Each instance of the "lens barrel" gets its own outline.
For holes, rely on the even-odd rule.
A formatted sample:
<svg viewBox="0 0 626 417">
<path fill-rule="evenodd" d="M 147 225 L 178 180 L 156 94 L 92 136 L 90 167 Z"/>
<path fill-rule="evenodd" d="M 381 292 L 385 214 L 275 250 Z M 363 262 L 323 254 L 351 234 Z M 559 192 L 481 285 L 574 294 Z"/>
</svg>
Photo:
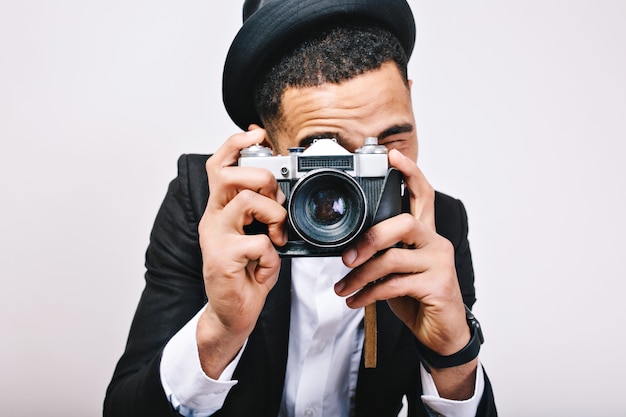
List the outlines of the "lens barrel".
<svg viewBox="0 0 626 417">
<path fill-rule="evenodd" d="M 288 214 L 292 227 L 301 238 L 308 243 L 319 247 L 332 248 L 347 244 L 363 230 L 368 213 L 365 195 L 360 185 L 354 178 L 342 171 L 333 169 L 322 169 L 312 171 L 298 181 L 293 187 L 288 207 Z"/>
</svg>

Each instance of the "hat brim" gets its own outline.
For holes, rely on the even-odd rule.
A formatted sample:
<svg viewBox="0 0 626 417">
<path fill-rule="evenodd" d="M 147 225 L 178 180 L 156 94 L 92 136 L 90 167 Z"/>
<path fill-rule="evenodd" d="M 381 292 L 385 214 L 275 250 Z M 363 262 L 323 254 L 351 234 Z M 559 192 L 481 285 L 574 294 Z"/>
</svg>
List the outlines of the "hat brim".
<svg viewBox="0 0 626 417">
<path fill-rule="evenodd" d="M 253 104 L 253 85 L 259 71 L 270 57 L 281 51 L 288 45 L 307 31 L 323 22 L 335 19 L 361 19 L 375 21 L 391 31 L 399 40 L 409 57 L 412 52 L 415 41 L 415 21 L 410 8 L 405 0 L 284 0 L 280 1 L 270 1 L 247 19 L 233 41 L 226 58 L 223 75 L 222 89 L 224 105 L 231 119 L 245 131 L 250 124 L 262 124 Z"/>
</svg>

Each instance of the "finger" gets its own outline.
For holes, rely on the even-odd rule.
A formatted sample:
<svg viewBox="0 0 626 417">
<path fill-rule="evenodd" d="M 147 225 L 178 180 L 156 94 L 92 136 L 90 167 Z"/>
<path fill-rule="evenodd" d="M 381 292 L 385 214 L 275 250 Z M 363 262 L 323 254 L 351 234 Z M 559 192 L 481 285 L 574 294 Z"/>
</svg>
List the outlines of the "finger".
<svg viewBox="0 0 626 417">
<path fill-rule="evenodd" d="M 417 276 L 394 274 L 384 278 L 380 281 L 365 287 L 346 298 L 346 304 L 351 308 L 361 308 L 366 306 L 379 300 L 392 300 L 404 296 L 407 291 L 411 289 L 412 284 L 410 281 Z M 424 278 L 421 274 L 419 277 Z"/>
<path fill-rule="evenodd" d="M 272 242 L 280 246 L 284 245 L 287 241 L 285 222 L 287 215 L 285 208 L 274 200 L 249 190 L 243 190 L 234 197 L 223 209 L 223 222 L 222 226 L 229 227 L 230 224 L 240 234 L 244 234 L 244 226 L 248 225 L 255 219 L 267 225 L 268 227 L 268 234 Z"/>
<path fill-rule="evenodd" d="M 429 257 L 426 251 L 414 250 L 396 248 L 392 248 L 383 252 L 379 255 L 371 259 L 361 267 L 355 268 L 351 271 L 335 285 L 335 291 L 340 296 L 346 296 L 352 293 L 380 280 L 388 280 L 392 274 L 422 273 L 428 269 L 429 265 Z"/>
<path fill-rule="evenodd" d="M 207 171 L 209 175 L 213 173 L 214 170 L 235 164 L 238 160 L 240 151 L 247 147 L 264 142 L 266 137 L 266 131 L 263 129 L 254 129 L 246 132 L 236 134 L 227 139 L 213 155 L 207 161 Z"/>
<path fill-rule="evenodd" d="M 411 213 L 416 217 L 427 224 L 433 230 L 435 230 L 434 213 L 434 197 L 435 193 L 433 188 L 415 162 L 398 151 L 393 148 L 389 153 L 389 158 L 390 164 L 400 171 L 404 178 L 406 186 L 410 194 Z"/>
<path fill-rule="evenodd" d="M 391 249 L 372 259 L 361 267 L 354 269 L 335 285 L 335 291 L 341 296 L 354 295 L 347 300 L 351 307 L 361 307 L 377 300 L 388 300 L 406 296 L 427 304 L 443 301 L 447 302 L 456 297 L 460 297 L 460 292 L 453 262 L 449 262 L 454 250 L 451 243 L 444 238 L 440 238 L 433 242 L 423 249 Z"/>
<path fill-rule="evenodd" d="M 241 251 L 242 261 L 245 261 L 251 270 L 251 275 L 257 283 L 262 285 L 267 284 L 273 286 L 278 276 L 280 265 L 280 258 L 267 235 L 251 235 L 241 237 L 235 242 Z"/>
<path fill-rule="evenodd" d="M 209 238 L 210 248 L 206 247 L 207 251 L 203 255 L 205 269 L 212 271 L 218 271 L 217 275 L 211 273 L 204 275 L 207 277 L 234 282 L 240 277 L 242 271 L 252 262 L 259 262 L 260 258 L 265 260 L 261 262 L 261 267 L 271 267 L 273 254 L 277 255 L 273 245 L 268 236 L 262 234 L 254 235 L 228 234 L 219 237 L 219 242 Z M 206 242 L 202 241 L 200 246 L 204 248 Z"/>
<path fill-rule="evenodd" d="M 242 149 L 249 146 L 266 141 L 266 131 L 256 125 L 251 125 L 249 131 L 231 136 L 207 161 L 206 166 L 210 192 L 208 208 L 218 209 L 226 205 L 241 189 L 250 189 L 268 197 L 272 197 L 281 204 L 285 202 L 285 196 L 278 186 L 275 178 L 270 172 L 253 167 L 237 167 L 233 165 L 238 161 Z"/>
<path fill-rule="evenodd" d="M 425 224 L 406 212 L 383 221 L 373 226 L 357 239 L 356 242 L 343 252 L 342 256 L 344 264 L 349 267 L 356 267 L 367 261 L 373 256 L 380 251 L 391 247 L 401 242 L 408 246 L 415 247 L 420 247 L 424 245 L 434 232 Z"/>
<path fill-rule="evenodd" d="M 245 189 L 253 191 L 278 202 L 279 204 L 283 204 L 286 198 L 273 174 L 266 169 L 254 167 L 225 167 L 215 171 L 210 177 L 209 186 L 212 195 L 211 204 L 213 208 L 224 207 L 236 194 Z"/>
<path fill-rule="evenodd" d="M 399 267 L 397 271 L 389 271 L 382 263 L 390 261 L 381 259 L 381 265 L 374 265 L 372 260 L 363 271 L 353 271 L 336 284 L 336 289 L 341 287 L 341 291 L 336 291 L 339 296 L 350 296 L 347 300 L 349 306 L 356 308 L 364 306 L 378 300 L 390 300 L 400 297 L 409 297 L 413 299 L 433 303 L 437 300 L 446 300 L 459 292 L 458 283 L 451 279 L 444 278 L 444 273 L 435 271 L 428 266 L 430 254 L 418 255 L 419 250 L 400 249 L 400 251 L 415 253 L 406 255 L 410 257 L 420 257 L 417 263 L 405 269 L 414 269 L 416 272 L 403 272 Z M 445 271 L 445 276 L 453 277 L 452 271 Z M 373 279 L 377 273 L 386 273 L 379 278 Z M 369 271 L 370 267 L 379 271 Z M 408 266 L 404 262 L 403 267 Z"/>
</svg>

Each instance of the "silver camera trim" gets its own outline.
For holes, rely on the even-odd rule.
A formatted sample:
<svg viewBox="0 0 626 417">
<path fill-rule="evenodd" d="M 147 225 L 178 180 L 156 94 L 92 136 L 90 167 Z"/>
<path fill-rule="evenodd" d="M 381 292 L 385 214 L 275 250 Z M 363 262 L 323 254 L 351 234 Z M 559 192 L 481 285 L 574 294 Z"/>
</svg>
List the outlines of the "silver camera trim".
<svg viewBox="0 0 626 417">
<path fill-rule="evenodd" d="M 306 149 L 302 147 L 289 148 L 289 155 L 272 156 L 272 149 L 257 144 L 241 150 L 238 165 L 244 167 L 262 168 L 270 172 L 276 179 L 287 198 L 285 206 L 288 212 L 288 242 L 282 246 L 275 247 L 281 257 L 340 256 L 342 249 L 349 244 L 367 228 L 402 211 L 402 176 L 394 167 L 389 167 L 386 147 L 378 144 L 376 137 L 365 138 L 364 144 L 352 153 L 340 145 L 332 138 L 317 139 Z M 329 173 L 338 171 L 344 176 L 350 179 L 350 185 L 355 184 L 358 194 L 348 191 L 356 204 L 364 203 L 362 208 L 358 207 L 354 211 L 364 218 L 351 222 L 354 217 L 339 221 L 329 227 L 336 227 L 336 231 L 345 233 L 337 239 L 329 233 L 332 243 L 320 243 L 317 238 L 325 239 L 323 233 L 316 234 L 316 230 L 309 231 L 305 229 L 316 226 L 311 222 L 312 216 L 305 222 L 297 222 L 294 216 L 311 215 L 301 203 L 295 211 L 289 209 L 295 200 L 302 201 L 312 195 L 306 189 L 302 192 L 303 179 L 318 171 Z M 247 233 L 267 233 L 267 226 L 256 220 L 245 228 Z M 304 237 L 298 228 L 304 223 L 304 233 L 311 233 L 310 236 Z"/>
<path fill-rule="evenodd" d="M 346 169 L 330 164 L 324 167 L 326 169 L 337 168 L 354 177 L 385 177 L 388 168 L 387 149 L 381 145 L 377 145 L 377 138 L 369 137 L 364 140 L 364 145 L 352 153 L 337 143 L 336 139 L 332 138 L 317 139 L 307 149 L 297 148 L 292 148 L 289 155 L 282 155 L 272 156 L 271 149 L 257 144 L 240 151 L 239 166 L 257 167 L 266 169 L 272 173 L 277 180 L 299 179 L 314 168 L 301 169 L 299 161 L 313 160 L 317 159 L 331 161 L 333 157 L 339 160 L 350 157 L 353 161 L 352 168 Z"/>
</svg>

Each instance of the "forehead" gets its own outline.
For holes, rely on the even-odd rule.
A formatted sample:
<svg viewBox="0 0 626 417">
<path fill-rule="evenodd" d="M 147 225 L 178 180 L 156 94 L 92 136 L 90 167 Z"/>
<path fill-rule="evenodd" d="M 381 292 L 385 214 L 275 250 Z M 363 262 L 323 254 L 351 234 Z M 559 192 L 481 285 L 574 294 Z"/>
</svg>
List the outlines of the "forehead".
<svg viewBox="0 0 626 417">
<path fill-rule="evenodd" d="M 314 87 L 294 88 L 290 87 L 283 92 L 280 125 L 274 141 L 280 149 L 285 149 L 291 146 L 299 146 L 300 142 L 310 137 L 331 135 L 348 144 L 358 143 L 368 136 L 378 136 L 394 126 L 414 125 L 414 120 L 409 89 L 394 63 L 386 63 L 379 69 L 371 71 L 339 84 L 329 83 Z"/>
</svg>

